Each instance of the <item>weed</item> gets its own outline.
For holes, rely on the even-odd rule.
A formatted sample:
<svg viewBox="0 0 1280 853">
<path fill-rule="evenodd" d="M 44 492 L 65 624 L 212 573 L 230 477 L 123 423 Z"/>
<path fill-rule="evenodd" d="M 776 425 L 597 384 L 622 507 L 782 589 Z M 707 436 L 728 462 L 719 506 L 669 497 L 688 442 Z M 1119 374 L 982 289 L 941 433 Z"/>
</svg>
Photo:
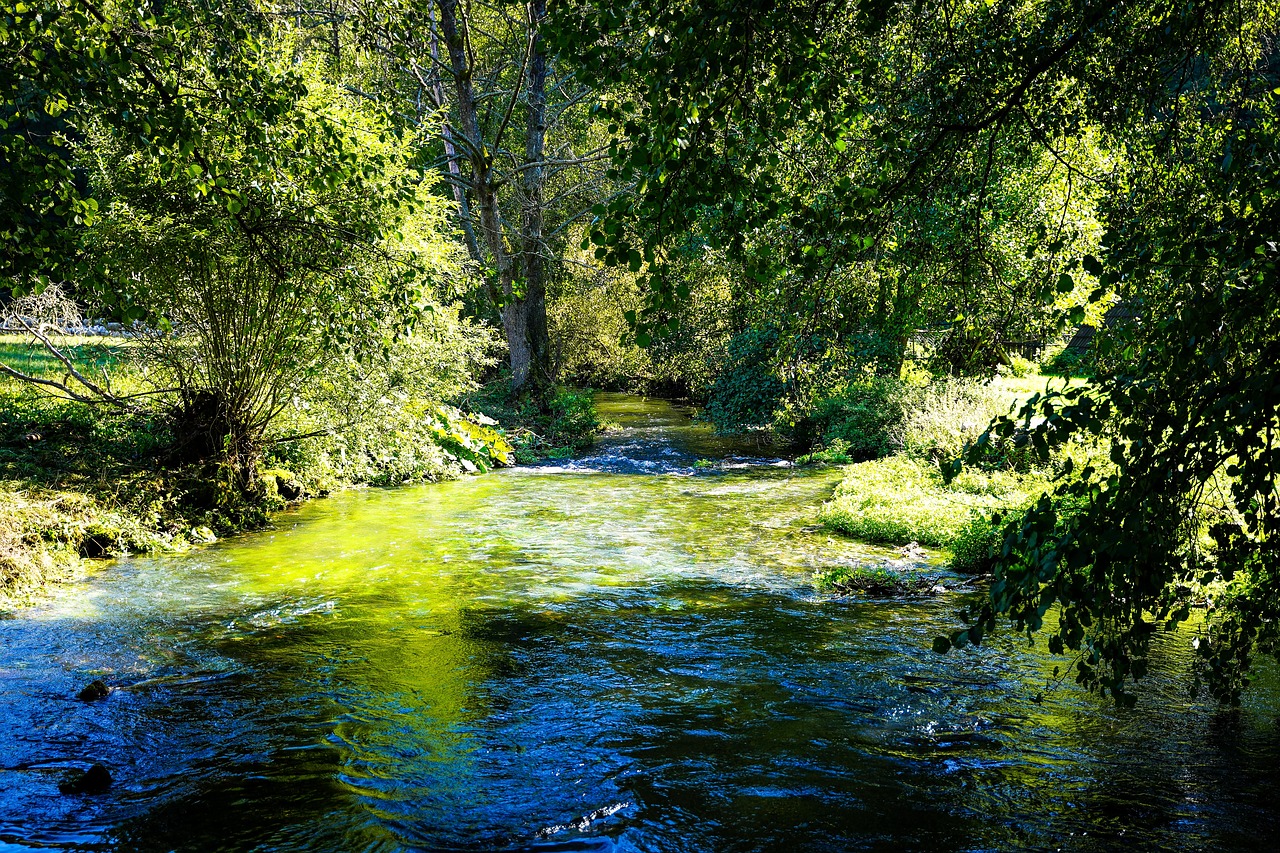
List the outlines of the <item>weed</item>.
<svg viewBox="0 0 1280 853">
<path fill-rule="evenodd" d="M 930 547 L 952 547 L 972 524 L 975 515 L 988 515 L 1000 509 L 1025 505 L 1047 486 L 1047 475 L 1038 473 L 1022 475 L 1011 472 L 986 473 L 968 470 L 950 484 L 944 484 L 938 468 L 911 457 L 897 456 L 850 466 L 832 499 L 820 510 L 820 520 L 831 529 L 868 542 L 904 544 L 914 541 Z"/>
<path fill-rule="evenodd" d="M 881 567 L 839 567 L 818 575 L 814 583 L 821 590 L 844 594 L 858 594 L 876 597 L 892 597 L 928 594 L 937 586 L 939 580 L 936 576 L 893 570 Z"/>
</svg>

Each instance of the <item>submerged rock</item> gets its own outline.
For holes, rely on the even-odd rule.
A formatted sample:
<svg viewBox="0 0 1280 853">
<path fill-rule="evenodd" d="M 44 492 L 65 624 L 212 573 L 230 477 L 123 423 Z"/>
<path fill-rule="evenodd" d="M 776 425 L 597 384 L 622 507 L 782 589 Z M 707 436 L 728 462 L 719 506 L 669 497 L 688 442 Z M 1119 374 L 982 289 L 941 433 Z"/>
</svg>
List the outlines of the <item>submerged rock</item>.
<svg viewBox="0 0 1280 853">
<path fill-rule="evenodd" d="M 110 773 L 105 766 L 100 763 L 95 763 L 86 771 L 77 771 L 69 776 L 59 783 L 58 788 L 63 795 L 89 794 L 99 794 L 105 792 L 111 787 L 113 780 Z"/>
<path fill-rule="evenodd" d="M 95 680 L 85 687 L 77 694 L 77 698 L 86 702 L 90 702 L 105 698 L 110 694 L 111 690 L 101 679 Z"/>
</svg>

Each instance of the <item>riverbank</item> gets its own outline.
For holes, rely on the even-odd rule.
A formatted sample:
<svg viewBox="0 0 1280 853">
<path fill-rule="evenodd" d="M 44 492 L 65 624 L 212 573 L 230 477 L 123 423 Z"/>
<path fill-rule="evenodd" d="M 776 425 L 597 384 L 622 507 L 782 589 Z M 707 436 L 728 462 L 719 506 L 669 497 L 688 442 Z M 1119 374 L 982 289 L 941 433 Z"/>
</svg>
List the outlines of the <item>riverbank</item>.
<svg viewBox="0 0 1280 853">
<path fill-rule="evenodd" d="M 847 462 L 843 479 L 815 519 L 831 531 L 863 541 L 898 546 L 920 545 L 944 550 L 951 570 L 973 574 L 987 570 L 1000 527 L 992 517 L 1027 507 L 1047 491 L 1066 457 L 1038 461 L 1025 447 L 1010 439 L 998 439 L 990 444 L 987 464 L 966 466 L 953 480 L 944 481 L 939 463 L 958 457 L 984 430 L 993 417 L 1017 412 L 1027 399 L 1053 381 L 1061 385 L 1076 381 L 1034 373 L 1022 377 L 1002 376 L 984 384 L 941 378 L 909 393 L 884 394 L 874 399 L 884 411 L 858 412 L 857 446 L 884 448 L 884 456 L 855 462 L 847 457 L 850 441 L 838 437 L 808 456 L 812 462 Z M 829 429 L 837 436 L 852 430 L 839 422 Z M 878 432 L 868 435 L 867 424 L 875 424 Z"/>
<path fill-rule="evenodd" d="M 339 451 L 331 437 L 315 437 L 309 447 L 287 447 L 289 459 L 270 451 L 259 467 L 259 476 L 247 491 L 233 485 L 229 468 L 213 463 L 183 463 L 171 458 L 172 435 L 164 413 L 131 414 L 42 397 L 11 384 L 0 386 L 0 610 L 23 606 L 47 592 L 52 585 L 81 576 L 96 560 L 150 552 L 180 552 L 230 534 L 269 526 L 272 514 L 341 488 L 380 483 L 371 475 L 395 473 L 398 482 L 448 479 L 466 474 L 463 458 L 428 440 L 417 445 L 412 461 L 401 458 L 390 445 L 358 447 L 362 459 Z M 368 454 L 382 452 L 380 464 Z"/>
<path fill-rule="evenodd" d="M 272 515 L 341 489 L 440 481 L 587 447 L 599 425 L 589 392 L 560 389 L 546 412 L 504 401 L 501 379 L 458 403 L 467 410 L 437 400 L 406 399 L 385 418 L 289 440 L 277 440 L 314 431 L 303 410 L 280 423 L 267 441 L 257 477 L 247 490 L 234 484 L 231 469 L 216 462 L 188 462 L 176 455 L 172 413 L 157 403 L 135 413 L 52 397 L 28 384 L 0 376 L 0 612 L 29 604 L 60 583 L 83 575 L 97 560 L 143 553 L 184 551 L 234 533 L 270 526 Z M 126 339 L 69 337 L 59 341 L 82 372 L 110 372 L 116 388 L 140 384 L 129 368 Z M 0 355 L 32 376 L 60 378 L 61 364 L 48 352 L 14 335 L 0 337 Z"/>
</svg>

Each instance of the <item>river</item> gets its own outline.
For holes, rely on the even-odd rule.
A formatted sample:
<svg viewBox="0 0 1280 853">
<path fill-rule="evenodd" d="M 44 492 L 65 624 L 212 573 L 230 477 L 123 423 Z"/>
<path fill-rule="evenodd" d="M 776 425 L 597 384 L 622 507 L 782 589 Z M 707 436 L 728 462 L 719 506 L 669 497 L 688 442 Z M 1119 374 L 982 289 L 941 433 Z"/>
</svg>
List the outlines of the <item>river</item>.
<svg viewBox="0 0 1280 853">
<path fill-rule="evenodd" d="M 928 647 L 971 591 L 944 575 L 942 596 L 900 601 L 831 597 L 813 589 L 814 571 L 841 563 L 903 563 L 898 552 L 840 540 L 807 526 L 841 474 L 837 469 L 803 469 L 715 438 L 667 402 L 601 394 L 601 413 L 622 425 L 585 458 L 430 485 L 346 492 L 278 516 L 274 530 L 233 538 L 190 554 L 119 560 L 48 604 L 0 622 L 0 851 L 46 849 L 149 851 L 623 850 L 644 851 L 1107 849 L 1231 850 L 1270 846 L 1280 834 L 1280 687 L 1268 668 L 1239 711 L 1222 711 L 1186 693 L 1187 636 L 1165 637 L 1136 711 L 1123 711 L 1050 677 L 1056 659 L 1008 636 L 980 650 L 937 656 Z M 62 775 L 95 762 L 108 766 L 116 783 L 99 796 L 58 794 Z M 75 692 L 97 677 L 118 688 L 102 702 L 77 702 Z"/>
</svg>

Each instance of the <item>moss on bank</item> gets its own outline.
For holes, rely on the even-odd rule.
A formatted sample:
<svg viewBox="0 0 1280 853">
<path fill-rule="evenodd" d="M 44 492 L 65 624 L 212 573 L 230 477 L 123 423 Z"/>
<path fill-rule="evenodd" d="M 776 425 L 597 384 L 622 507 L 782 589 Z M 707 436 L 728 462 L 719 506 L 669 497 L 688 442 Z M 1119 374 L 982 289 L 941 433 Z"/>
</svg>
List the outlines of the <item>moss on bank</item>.
<svg viewBox="0 0 1280 853">
<path fill-rule="evenodd" d="M 114 557 L 150 551 L 182 551 L 220 536 L 269 525 L 272 513 L 343 486 L 447 480 L 482 467 L 471 460 L 490 452 L 480 447 L 487 440 L 500 441 L 500 436 L 476 425 L 442 417 L 424 418 L 412 431 L 387 431 L 387 442 L 378 443 L 375 436 L 320 436 L 271 448 L 246 490 L 228 467 L 214 463 L 176 465 L 168 455 L 170 437 L 163 418 L 131 415 L 17 394 L 0 394 L 0 610 L 26 603 L 47 586 L 79 575 L 85 558 Z"/>
<path fill-rule="evenodd" d="M 939 576 L 914 570 L 904 570 L 881 567 L 839 567 L 819 575 L 814 582 L 819 590 L 842 595 L 862 595 L 872 597 L 897 597 L 926 595 L 941 591 Z"/>
<path fill-rule="evenodd" d="M 151 526 L 132 514 L 107 508 L 98 498 L 79 492 L 44 489 L 13 481 L 0 481 L 0 609 L 27 600 L 49 583 L 70 579 L 80 573 L 83 559 L 160 550 L 183 550 L 203 535 L 212 538 L 212 532 L 187 531 L 177 532 Z"/>
</svg>

